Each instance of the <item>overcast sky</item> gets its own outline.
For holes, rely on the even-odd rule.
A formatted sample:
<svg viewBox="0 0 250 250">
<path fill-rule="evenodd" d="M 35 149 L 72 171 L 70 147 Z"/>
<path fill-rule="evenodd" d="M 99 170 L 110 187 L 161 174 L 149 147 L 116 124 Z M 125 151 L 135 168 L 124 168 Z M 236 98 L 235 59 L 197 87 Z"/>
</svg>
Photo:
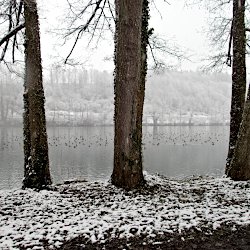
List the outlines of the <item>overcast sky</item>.
<svg viewBox="0 0 250 250">
<path fill-rule="evenodd" d="M 188 55 L 192 55 L 191 62 L 183 62 L 181 69 L 186 70 L 194 70 L 200 67 L 201 63 L 200 60 L 208 51 L 208 41 L 205 32 L 203 31 L 207 29 L 207 15 L 204 9 L 200 9 L 196 6 L 189 7 L 185 6 L 184 0 L 171 0 L 169 5 L 163 1 L 157 0 L 157 10 L 153 5 L 151 8 L 151 15 L 150 26 L 154 27 L 155 33 L 164 38 L 171 44 L 178 46 L 183 50 L 187 51 Z M 56 0 L 50 1 L 38 0 L 40 10 L 41 28 L 42 50 L 44 66 L 45 68 L 53 62 L 58 61 L 60 57 L 65 58 L 73 42 L 69 42 L 66 46 L 62 46 L 62 41 L 57 36 L 50 34 L 54 27 L 60 27 L 63 20 L 63 10 L 66 5 L 66 0 Z M 113 49 L 112 36 L 110 36 L 110 40 L 102 41 L 97 50 L 86 48 L 86 39 L 82 39 L 78 45 L 76 52 L 72 55 L 76 58 L 81 56 L 87 67 L 99 68 L 109 70 L 113 70 L 113 64 L 112 60 L 106 62 L 104 58 L 113 54 Z"/>
</svg>

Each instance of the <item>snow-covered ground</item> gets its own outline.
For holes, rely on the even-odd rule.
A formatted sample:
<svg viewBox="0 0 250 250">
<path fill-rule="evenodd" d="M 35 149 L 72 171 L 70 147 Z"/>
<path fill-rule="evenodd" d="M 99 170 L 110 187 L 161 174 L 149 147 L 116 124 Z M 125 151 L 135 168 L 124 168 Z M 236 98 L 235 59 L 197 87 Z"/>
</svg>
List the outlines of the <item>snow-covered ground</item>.
<svg viewBox="0 0 250 250">
<path fill-rule="evenodd" d="M 161 176 L 144 174 L 149 186 L 139 191 L 127 192 L 113 186 L 108 182 L 69 182 L 65 184 L 56 186 L 57 191 L 12 190 L 0 191 L 0 249 L 19 249 L 23 247 L 33 249 L 44 249 L 45 245 L 52 249 L 60 248 L 64 242 L 81 235 L 87 241 L 94 242 L 104 242 L 109 238 L 128 238 L 140 234 L 145 234 L 153 239 L 156 234 L 178 232 L 192 228 L 199 230 L 209 227 L 215 229 L 219 228 L 221 224 L 250 224 L 250 182 L 234 182 L 227 178 L 191 178 L 184 180 L 172 180 Z"/>
</svg>

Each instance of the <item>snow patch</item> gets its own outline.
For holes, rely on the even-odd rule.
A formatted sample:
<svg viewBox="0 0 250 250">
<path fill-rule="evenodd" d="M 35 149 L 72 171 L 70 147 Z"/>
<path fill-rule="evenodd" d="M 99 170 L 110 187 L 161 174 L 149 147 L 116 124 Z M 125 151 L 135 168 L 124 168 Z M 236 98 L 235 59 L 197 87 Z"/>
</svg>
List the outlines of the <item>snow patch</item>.
<svg viewBox="0 0 250 250">
<path fill-rule="evenodd" d="M 187 180 L 175 180 L 156 175 L 145 174 L 147 185 L 143 190 L 127 192 L 115 187 L 108 182 L 71 182 L 57 186 L 57 191 L 44 191 L 37 192 L 29 189 L 25 190 L 10 190 L 0 191 L 0 249 L 17 249 L 24 247 L 34 249 L 45 249 L 45 242 L 49 248 L 60 248 L 64 242 L 74 238 L 80 236 L 93 243 L 106 241 L 111 238 L 128 238 L 143 234 L 152 239 L 158 234 L 180 232 L 193 228 L 200 231 L 205 227 L 210 227 L 216 230 L 223 224 L 245 225 L 250 223 L 250 182 L 234 182 L 227 178 L 191 178 Z"/>
</svg>

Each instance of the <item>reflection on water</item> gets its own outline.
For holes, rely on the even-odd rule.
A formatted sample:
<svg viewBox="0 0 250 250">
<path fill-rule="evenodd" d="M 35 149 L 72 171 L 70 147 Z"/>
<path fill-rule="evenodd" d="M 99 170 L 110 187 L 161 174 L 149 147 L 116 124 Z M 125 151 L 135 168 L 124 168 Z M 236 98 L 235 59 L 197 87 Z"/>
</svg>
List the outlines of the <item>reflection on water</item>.
<svg viewBox="0 0 250 250">
<path fill-rule="evenodd" d="M 144 159 L 144 169 L 150 173 L 157 173 L 172 177 L 181 177 L 193 175 L 223 175 L 225 162 L 227 150 L 229 127 L 183 127 L 165 127 L 161 126 L 159 127 L 144 127 L 143 151 Z M 102 179 L 108 179 L 112 173 L 113 155 L 113 127 L 78 127 L 68 128 L 59 127 L 55 128 L 48 128 L 50 164 L 54 183 L 62 182 L 63 180 L 75 178 L 86 178 L 91 180 Z M 23 176 L 23 153 L 22 128 L 6 128 L 0 127 L 0 189 L 20 187 Z"/>
<path fill-rule="evenodd" d="M 21 186 L 21 181 L 23 177 L 23 158 L 22 151 L 23 153 L 22 144 L 22 129 L 10 128 L 0 127 L 0 189 L 6 188 L 19 187 Z"/>
<path fill-rule="evenodd" d="M 151 134 L 152 127 L 146 130 L 145 139 L 146 149 L 144 150 L 145 168 L 148 172 L 156 172 L 166 176 L 177 177 L 183 177 L 193 175 L 213 175 L 220 176 L 224 174 L 225 161 L 227 152 L 229 127 L 199 126 L 201 127 L 187 126 L 180 126 L 178 127 L 158 127 L 158 130 L 153 129 L 153 133 Z"/>
</svg>

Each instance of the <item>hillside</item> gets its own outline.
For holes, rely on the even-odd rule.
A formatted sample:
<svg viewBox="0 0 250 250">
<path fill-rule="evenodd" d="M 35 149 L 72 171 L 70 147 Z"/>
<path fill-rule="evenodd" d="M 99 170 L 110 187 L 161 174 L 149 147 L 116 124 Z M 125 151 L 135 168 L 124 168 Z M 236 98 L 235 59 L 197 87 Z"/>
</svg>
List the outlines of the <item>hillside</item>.
<svg viewBox="0 0 250 250">
<path fill-rule="evenodd" d="M 168 71 L 162 74 L 153 74 L 149 71 L 146 86 L 146 92 L 144 114 L 144 123 L 155 123 L 159 124 L 168 123 L 174 124 L 179 123 L 208 123 L 225 122 L 229 120 L 230 101 L 231 89 L 230 91 L 231 81 L 230 76 L 222 73 L 204 74 L 200 72 L 188 72 Z M 44 82 L 46 101 L 46 109 L 47 119 L 49 123 L 82 125 L 95 124 L 111 124 L 113 121 L 113 77 L 112 73 L 93 69 L 87 70 L 83 68 L 65 69 L 54 68 L 50 70 L 49 74 L 45 74 Z M 22 79 L 2 69 L 1 71 L 4 76 L 1 80 L 0 85 L 0 98 L 1 103 L 0 116 L 1 121 L 8 121 L 21 120 L 22 114 Z"/>
</svg>

